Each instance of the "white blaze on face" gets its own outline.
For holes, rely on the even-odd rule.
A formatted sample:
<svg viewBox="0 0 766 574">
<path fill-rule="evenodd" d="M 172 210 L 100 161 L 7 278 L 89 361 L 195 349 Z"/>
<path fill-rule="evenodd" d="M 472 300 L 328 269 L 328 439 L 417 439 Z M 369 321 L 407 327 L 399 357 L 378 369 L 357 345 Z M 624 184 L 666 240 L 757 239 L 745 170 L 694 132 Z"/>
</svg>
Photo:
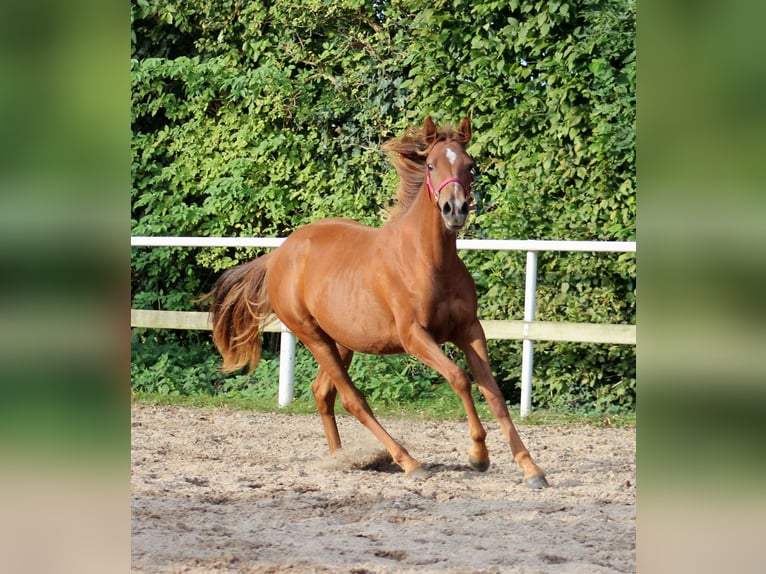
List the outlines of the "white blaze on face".
<svg viewBox="0 0 766 574">
<path fill-rule="evenodd" d="M 457 158 L 457 155 L 451 148 L 447 147 L 445 153 L 446 157 L 450 164 L 451 165 L 453 165 Z"/>
</svg>

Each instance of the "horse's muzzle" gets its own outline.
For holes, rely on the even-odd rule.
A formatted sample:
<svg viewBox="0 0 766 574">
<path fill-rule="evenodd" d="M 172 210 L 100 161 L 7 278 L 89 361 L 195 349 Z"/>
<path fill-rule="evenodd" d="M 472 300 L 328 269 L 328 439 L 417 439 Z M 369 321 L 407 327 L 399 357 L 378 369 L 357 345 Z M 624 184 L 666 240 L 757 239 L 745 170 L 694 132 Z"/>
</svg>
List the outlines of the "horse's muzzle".
<svg viewBox="0 0 766 574">
<path fill-rule="evenodd" d="M 467 201 L 453 199 L 442 204 L 441 213 L 446 227 L 451 231 L 457 231 L 463 228 L 466 223 L 469 210 L 469 206 Z"/>
</svg>

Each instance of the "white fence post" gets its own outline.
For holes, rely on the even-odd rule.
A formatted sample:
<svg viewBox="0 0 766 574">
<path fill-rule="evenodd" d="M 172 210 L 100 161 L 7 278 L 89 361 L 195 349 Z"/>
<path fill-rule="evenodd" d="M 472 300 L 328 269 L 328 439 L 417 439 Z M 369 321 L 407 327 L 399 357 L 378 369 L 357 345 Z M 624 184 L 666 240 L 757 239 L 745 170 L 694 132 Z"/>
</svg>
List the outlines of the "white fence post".
<svg viewBox="0 0 766 574">
<path fill-rule="evenodd" d="M 296 338 L 283 323 L 281 329 L 279 376 L 278 405 L 283 408 L 289 405 L 293 398 L 294 392 L 294 369 Z"/>
<path fill-rule="evenodd" d="M 525 294 L 524 317 L 524 334 L 522 354 L 521 395 L 520 416 L 525 417 L 531 412 L 532 377 L 534 362 L 533 340 L 526 338 L 529 333 L 529 323 L 535 320 L 537 271 L 537 251 L 528 251 L 526 258 Z"/>
</svg>

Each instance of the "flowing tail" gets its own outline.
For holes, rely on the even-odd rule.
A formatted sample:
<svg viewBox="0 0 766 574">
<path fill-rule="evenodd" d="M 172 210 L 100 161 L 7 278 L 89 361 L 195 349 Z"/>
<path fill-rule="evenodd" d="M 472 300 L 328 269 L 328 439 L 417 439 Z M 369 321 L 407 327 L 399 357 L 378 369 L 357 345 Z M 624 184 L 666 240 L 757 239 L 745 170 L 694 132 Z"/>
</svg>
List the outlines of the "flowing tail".
<svg viewBox="0 0 766 574">
<path fill-rule="evenodd" d="M 221 370 L 225 372 L 238 371 L 249 364 L 249 374 L 254 371 L 259 362 L 261 354 L 261 339 L 260 334 L 266 326 L 274 320 L 273 310 L 269 300 L 266 280 L 270 261 L 268 254 L 248 262 L 231 268 L 224 272 L 215 284 L 212 291 L 200 299 L 202 300 L 213 299 L 210 309 L 213 328 L 213 340 L 223 359 Z"/>
</svg>

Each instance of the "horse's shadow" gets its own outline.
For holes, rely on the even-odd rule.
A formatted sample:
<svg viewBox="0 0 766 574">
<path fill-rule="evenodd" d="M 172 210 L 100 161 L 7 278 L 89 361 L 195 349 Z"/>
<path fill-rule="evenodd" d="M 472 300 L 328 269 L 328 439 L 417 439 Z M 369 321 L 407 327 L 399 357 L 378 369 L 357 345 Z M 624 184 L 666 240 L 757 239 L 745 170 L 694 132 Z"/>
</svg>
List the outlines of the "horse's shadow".
<svg viewBox="0 0 766 574">
<path fill-rule="evenodd" d="M 452 472 L 457 473 L 476 473 L 468 464 L 448 463 L 425 463 L 422 468 L 433 475 Z M 367 472 L 372 472 L 386 474 L 395 474 L 403 472 L 400 466 L 394 463 L 392 459 L 388 458 L 387 460 L 377 460 L 370 463 L 358 466 L 356 470 Z"/>
</svg>

